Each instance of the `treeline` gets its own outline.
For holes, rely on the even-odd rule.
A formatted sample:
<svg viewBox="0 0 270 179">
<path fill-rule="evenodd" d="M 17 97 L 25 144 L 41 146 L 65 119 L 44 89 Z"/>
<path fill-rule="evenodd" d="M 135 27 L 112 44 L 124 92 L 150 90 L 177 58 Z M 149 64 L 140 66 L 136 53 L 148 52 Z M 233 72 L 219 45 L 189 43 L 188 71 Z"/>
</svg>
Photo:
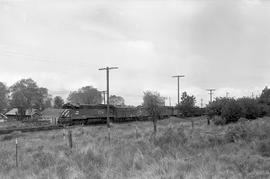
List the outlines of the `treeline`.
<svg viewBox="0 0 270 179">
<path fill-rule="evenodd" d="M 209 118 L 213 120 L 214 123 L 218 125 L 222 125 L 227 124 L 233 122 L 237 122 L 241 117 L 250 120 L 254 119 L 268 115 L 270 115 L 270 90 L 266 87 L 264 88 L 260 96 L 255 98 L 245 97 L 240 98 L 236 99 L 232 98 L 223 98 L 221 97 L 216 99 L 206 107 L 206 113 Z"/>
<path fill-rule="evenodd" d="M 28 79 L 22 79 L 15 83 L 9 87 L 2 82 L 0 82 L 0 113 L 4 113 L 13 108 L 17 108 L 20 117 L 24 116 L 27 109 L 32 108 L 42 110 L 49 107 L 60 108 L 62 107 L 65 101 L 61 96 L 56 96 L 54 97 L 49 93 L 47 88 L 38 86 L 36 82 L 30 78 Z M 91 86 L 87 86 L 81 88 L 76 91 L 72 91 L 67 97 L 66 102 L 88 104 L 100 104 L 103 102 L 104 96 L 102 96 L 102 92 Z M 120 96 L 113 95 L 109 97 L 110 104 L 124 106 L 124 98 Z"/>
<path fill-rule="evenodd" d="M 185 92 L 182 93 L 181 100 L 180 104 L 175 106 L 178 110 L 178 116 L 183 117 L 192 117 L 196 116 L 207 115 L 209 119 L 213 120 L 215 124 L 221 125 L 226 124 L 233 122 L 237 122 L 241 117 L 250 120 L 254 119 L 268 115 L 270 116 L 270 89 L 267 87 L 265 87 L 259 97 L 254 98 L 248 97 L 236 98 L 218 97 L 204 108 L 201 108 L 195 105 L 197 99 L 193 95 L 189 95 Z"/>
</svg>

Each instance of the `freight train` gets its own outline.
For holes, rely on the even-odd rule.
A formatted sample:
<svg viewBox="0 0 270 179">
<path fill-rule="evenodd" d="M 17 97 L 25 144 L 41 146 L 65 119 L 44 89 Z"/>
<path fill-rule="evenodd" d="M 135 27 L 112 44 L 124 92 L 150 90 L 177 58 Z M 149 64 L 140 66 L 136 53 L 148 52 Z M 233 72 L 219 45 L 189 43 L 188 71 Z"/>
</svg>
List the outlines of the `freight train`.
<svg viewBox="0 0 270 179">
<path fill-rule="evenodd" d="M 101 123 L 105 123 L 107 118 L 107 105 L 101 104 L 96 105 L 74 104 L 68 103 L 63 106 L 64 109 L 58 121 L 58 125 L 73 125 L 80 124 Z M 109 115 L 110 121 L 115 122 L 121 122 L 134 121 L 138 120 L 139 121 L 148 120 L 150 117 L 149 113 L 145 109 L 145 108 L 141 106 L 133 107 L 122 107 L 110 105 L 109 108 Z M 162 106 L 160 115 L 158 116 L 160 119 L 172 116 L 176 116 L 178 112 L 175 107 L 166 106 Z"/>
</svg>

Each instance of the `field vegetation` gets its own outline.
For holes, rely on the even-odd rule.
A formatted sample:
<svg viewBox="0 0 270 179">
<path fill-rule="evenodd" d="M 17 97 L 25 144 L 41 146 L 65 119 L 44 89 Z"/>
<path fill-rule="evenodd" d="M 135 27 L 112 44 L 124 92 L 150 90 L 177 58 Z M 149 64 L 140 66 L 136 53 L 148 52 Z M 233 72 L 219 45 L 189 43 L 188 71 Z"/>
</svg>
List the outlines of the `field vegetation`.
<svg viewBox="0 0 270 179">
<path fill-rule="evenodd" d="M 108 140 L 107 129 L 105 125 L 95 126 L 79 126 L 68 129 L 44 132 L 26 133 L 20 133 L 18 132 L 7 135 L 0 136 L 0 174 L 1 178 L 82 178 L 119 178 L 143 178 L 147 179 L 156 178 L 164 179 L 175 178 L 191 178 L 248 178 L 252 179 L 259 178 L 270 178 L 270 118 L 266 117 L 251 121 L 245 120 L 241 120 L 241 122 L 229 124 L 225 126 L 207 125 L 206 118 L 202 117 L 192 118 L 194 122 L 194 129 L 191 125 L 190 118 L 183 119 L 173 118 L 157 121 L 157 133 L 153 136 L 153 128 L 151 122 L 136 122 L 121 124 L 114 124 L 111 129 L 111 141 Z M 73 142 L 73 149 L 69 148 L 67 137 L 68 130 L 72 130 Z M 15 138 L 18 138 L 18 168 L 16 168 L 15 151 Z"/>
</svg>

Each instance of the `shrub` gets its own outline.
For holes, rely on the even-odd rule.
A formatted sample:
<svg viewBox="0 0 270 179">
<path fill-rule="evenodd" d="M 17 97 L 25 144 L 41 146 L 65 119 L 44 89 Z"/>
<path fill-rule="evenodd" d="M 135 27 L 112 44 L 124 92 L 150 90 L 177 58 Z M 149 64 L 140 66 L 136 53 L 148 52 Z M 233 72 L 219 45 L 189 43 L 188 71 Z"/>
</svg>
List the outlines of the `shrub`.
<svg viewBox="0 0 270 179">
<path fill-rule="evenodd" d="M 270 157 L 270 139 L 266 139 L 268 140 L 264 140 L 259 143 L 258 148 L 259 149 L 257 149 L 260 154 L 264 157 Z"/>
<path fill-rule="evenodd" d="M 25 136 L 25 134 L 24 134 L 19 131 L 14 131 L 16 132 L 13 132 L 9 134 L 4 135 L 1 139 L 1 141 L 7 141 L 15 139 L 21 137 Z"/>
<path fill-rule="evenodd" d="M 35 172 L 38 173 L 42 171 L 42 170 L 50 167 L 51 166 L 55 164 L 55 160 L 54 156 L 50 153 L 49 153 L 42 151 L 40 151 L 32 155 L 33 159 L 33 163 L 35 167 Z"/>
<path fill-rule="evenodd" d="M 94 153 L 91 149 L 88 149 L 86 153 L 76 153 L 73 157 L 73 158 L 77 165 L 80 170 L 89 178 L 101 178 L 101 176 L 100 174 L 105 164 L 105 160 L 102 154 L 97 153 L 99 154 Z"/>
<path fill-rule="evenodd" d="M 239 104 L 241 108 L 241 116 L 246 118 L 249 119 L 256 119 L 259 115 L 259 106 L 257 100 L 251 98 L 243 97 L 244 98 L 239 98 L 237 101 Z"/>
<path fill-rule="evenodd" d="M 249 138 L 249 129 L 246 125 L 242 123 L 239 123 L 232 126 L 229 126 L 229 127 L 226 131 L 224 136 L 226 141 L 229 142 L 235 142 L 239 140 L 248 140 Z"/>
<path fill-rule="evenodd" d="M 213 102 L 208 105 L 206 109 L 206 113 L 209 117 L 213 118 L 212 117 L 216 115 L 219 116 L 221 115 L 222 110 L 223 106 L 230 100 L 227 98 L 216 98 Z"/>
<path fill-rule="evenodd" d="M 180 128 L 176 131 L 175 131 L 171 128 L 169 128 L 165 133 L 156 140 L 155 140 L 154 144 L 160 147 L 161 149 L 166 150 L 170 147 L 176 148 L 180 145 L 182 145 L 186 143 L 187 142 L 187 138 L 185 134 L 184 133 L 182 128 Z"/>
<path fill-rule="evenodd" d="M 219 116 L 214 116 L 213 119 L 212 119 L 215 125 L 225 125 L 226 123 L 226 119 L 223 118 Z"/>
<path fill-rule="evenodd" d="M 258 104 L 258 112 L 259 114 L 258 115 L 259 117 L 268 116 L 270 115 L 270 106 L 269 106 L 265 104 Z"/>
<path fill-rule="evenodd" d="M 241 116 L 241 108 L 240 106 L 235 99 L 229 99 L 226 104 L 222 107 L 221 113 L 221 117 L 225 118 L 226 120 L 226 124 L 233 122 L 237 122 L 238 120 Z"/>
</svg>

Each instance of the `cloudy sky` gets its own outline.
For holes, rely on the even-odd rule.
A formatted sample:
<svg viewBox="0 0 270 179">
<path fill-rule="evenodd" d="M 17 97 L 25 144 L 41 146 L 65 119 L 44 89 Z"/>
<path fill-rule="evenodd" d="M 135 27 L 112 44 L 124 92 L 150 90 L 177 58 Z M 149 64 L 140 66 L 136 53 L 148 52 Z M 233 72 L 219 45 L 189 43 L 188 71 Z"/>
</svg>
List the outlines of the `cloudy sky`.
<svg viewBox="0 0 270 179">
<path fill-rule="evenodd" d="M 170 76 L 181 74 L 186 76 L 180 80 L 180 89 L 196 96 L 199 105 L 201 97 L 207 104 L 209 97 L 206 88 L 216 88 L 215 96 L 225 96 L 228 91 L 234 97 L 257 95 L 270 81 L 270 2 L 265 0 L 147 0 L 5 0 L 0 0 L 0 81 L 4 82 L 9 86 L 20 79 L 32 77 L 40 86 L 47 87 L 52 95 L 60 95 L 66 98 L 70 91 L 75 90 L 83 86 L 91 85 L 103 91 L 106 87 L 105 71 L 98 71 L 99 68 L 107 66 L 118 66 L 119 70 L 110 71 L 111 94 L 122 95 L 125 99 L 127 104 L 137 105 L 142 103 L 143 91 L 151 90 L 160 92 L 162 96 L 170 97 L 173 105 L 177 100 L 177 81 Z"/>
</svg>

